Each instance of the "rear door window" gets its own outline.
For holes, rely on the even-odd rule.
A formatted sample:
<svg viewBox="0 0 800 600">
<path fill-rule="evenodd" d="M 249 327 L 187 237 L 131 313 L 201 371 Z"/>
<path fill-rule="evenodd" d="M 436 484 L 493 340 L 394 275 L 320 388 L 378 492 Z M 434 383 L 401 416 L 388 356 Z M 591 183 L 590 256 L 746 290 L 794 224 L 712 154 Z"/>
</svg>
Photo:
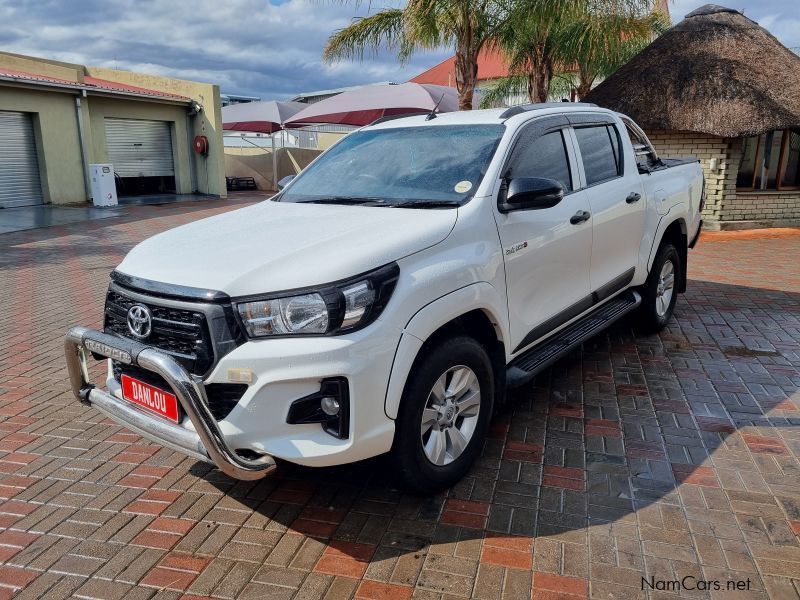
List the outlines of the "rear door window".
<svg viewBox="0 0 800 600">
<path fill-rule="evenodd" d="M 576 128 L 575 132 L 582 158 L 586 179 L 587 186 L 594 185 L 617 177 L 622 173 L 618 139 L 615 130 L 606 125 Z"/>
<path fill-rule="evenodd" d="M 533 128 L 523 132 L 514 148 L 508 167 L 507 175 L 513 178 L 546 178 L 556 180 L 568 191 L 573 189 L 568 157 L 563 134 L 561 130 L 553 131 L 540 136 Z"/>
</svg>

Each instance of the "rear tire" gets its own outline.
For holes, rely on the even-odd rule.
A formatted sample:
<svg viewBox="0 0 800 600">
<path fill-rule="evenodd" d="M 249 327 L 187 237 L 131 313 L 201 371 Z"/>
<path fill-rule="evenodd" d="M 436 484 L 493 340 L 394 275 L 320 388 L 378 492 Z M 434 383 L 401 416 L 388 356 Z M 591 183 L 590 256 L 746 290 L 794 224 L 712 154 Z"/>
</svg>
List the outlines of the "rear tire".
<svg viewBox="0 0 800 600">
<path fill-rule="evenodd" d="M 417 358 L 406 383 L 396 423 L 392 459 L 406 487 L 419 494 L 433 494 L 456 483 L 465 475 L 482 449 L 491 417 L 494 400 L 495 381 L 490 358 L 485 348 L 473 338 L 461 335 L 444 339 L 426 350 Z"/>
<path fill-rule="evenodd" d="M 659 249 L 646 282 L 640 289 L 642 300 L 638 313 L 638 326 L 644 333 L 656 333 L 663 330 L 672 316 L 677 298 L 677 284 L 681 279 L 683 266 L 677 249 L 670 243 L 663 243 Z"/>
</svg>

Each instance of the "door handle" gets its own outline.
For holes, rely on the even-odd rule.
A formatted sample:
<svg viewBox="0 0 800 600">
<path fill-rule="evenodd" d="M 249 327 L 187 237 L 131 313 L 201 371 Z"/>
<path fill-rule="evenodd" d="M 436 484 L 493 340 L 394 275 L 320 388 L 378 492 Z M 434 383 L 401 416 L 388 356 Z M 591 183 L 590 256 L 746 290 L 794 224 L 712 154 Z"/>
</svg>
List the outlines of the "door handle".
<svg viewBox="0 0 800 600">
<path fill-rule="evenodd" d="M 626 203 L 631 204 L 637 202 L 641 199 L 641 195 L 640 194 L 636 192 L 631 192 L 626 198 Z"/>
<path fill-rule="evenodd" d="M 570 219 L 570 223 L 574 225 L 588 220 L 591 216 L 589 212 L 581 210 L 575 213 Z"/>
</svg>

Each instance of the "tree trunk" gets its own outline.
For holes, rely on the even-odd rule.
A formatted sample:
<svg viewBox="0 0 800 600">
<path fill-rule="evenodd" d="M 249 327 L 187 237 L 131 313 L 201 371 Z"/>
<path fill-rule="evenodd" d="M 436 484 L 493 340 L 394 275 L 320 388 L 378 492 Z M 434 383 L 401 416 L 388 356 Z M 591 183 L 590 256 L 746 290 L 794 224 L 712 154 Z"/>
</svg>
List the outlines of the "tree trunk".
<svg viewBox="0 0 800 600">
<path fill-rule="evenodd" d="M 578 101 L 582 101 L 591 90 L 591 87 L 595 79 L 586 69 L 580 68 L 578 75 L 578 85 L 576 89 L 577 96 Z"/>
<path fill-rule="evenodd" d="M 528 75 L 528 92 L 529 98 L 533 103 L 542 102 L 547 102 L 549 97 L 549 90 L 553 75 L 552 59 L 546 54 L 544 43 L 536 45 L 529 58 L 530 68 Z"/>
<path fill-rule="evenodd" d="M 554 75 L 552 59 L 546 55 L 543 60 L 543 64 L 541 70 L 541 80 L 539 86 L 539 102 L 548 102 L 549 98 L 550 85 Z"/>
<path fill-rule="evenodd" d="M 477 56 L 478 52 L 467 43 L 457 45 L 455 61 L 456 71 L 456 84 L 459 95 L 459 110 L 472 110 L 472 106 L 473 96 L 477 81 L 477 75 L 478 69 Z"/>
<path fill-rule="evenodd" d="M 587 96 L 591 89 L 592 82 L 587 80 L 581 79 L 576 89 L 577 96 L 577 100 L 581 101 Z"/>
</svg>

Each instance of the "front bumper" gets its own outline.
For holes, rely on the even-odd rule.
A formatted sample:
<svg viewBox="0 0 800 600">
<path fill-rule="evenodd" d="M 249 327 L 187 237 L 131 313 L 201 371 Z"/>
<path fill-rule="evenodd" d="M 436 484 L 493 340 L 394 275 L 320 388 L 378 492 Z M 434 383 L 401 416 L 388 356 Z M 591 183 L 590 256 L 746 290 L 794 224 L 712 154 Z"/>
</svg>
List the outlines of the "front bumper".
<svg viewBox="0 0 800 600">
<path fill-rule="evenodd" d="M 147 438 L 197 459 L 215 464 L 222 471 L 235 479 L 254 480 L 264 477 L 277 467 L 274 458 L 266 453 L 252 460 L 240 456 L 231 448 L 206 404 L 203 382 L 191 375 L 178 363 L 167 355 L 137 342 L 116 337 L 84 327 L 73 327 L 67 334 L 65 342 L 66 359 L 73 392 L 81 402 L 94 406 L 115 421 Z M 86 351 L 157 373 L 167 381 L 193 426 L 193 431 L 150 415 L 110 393 L 97 388 L 89 382 Z"/>
</svg>

